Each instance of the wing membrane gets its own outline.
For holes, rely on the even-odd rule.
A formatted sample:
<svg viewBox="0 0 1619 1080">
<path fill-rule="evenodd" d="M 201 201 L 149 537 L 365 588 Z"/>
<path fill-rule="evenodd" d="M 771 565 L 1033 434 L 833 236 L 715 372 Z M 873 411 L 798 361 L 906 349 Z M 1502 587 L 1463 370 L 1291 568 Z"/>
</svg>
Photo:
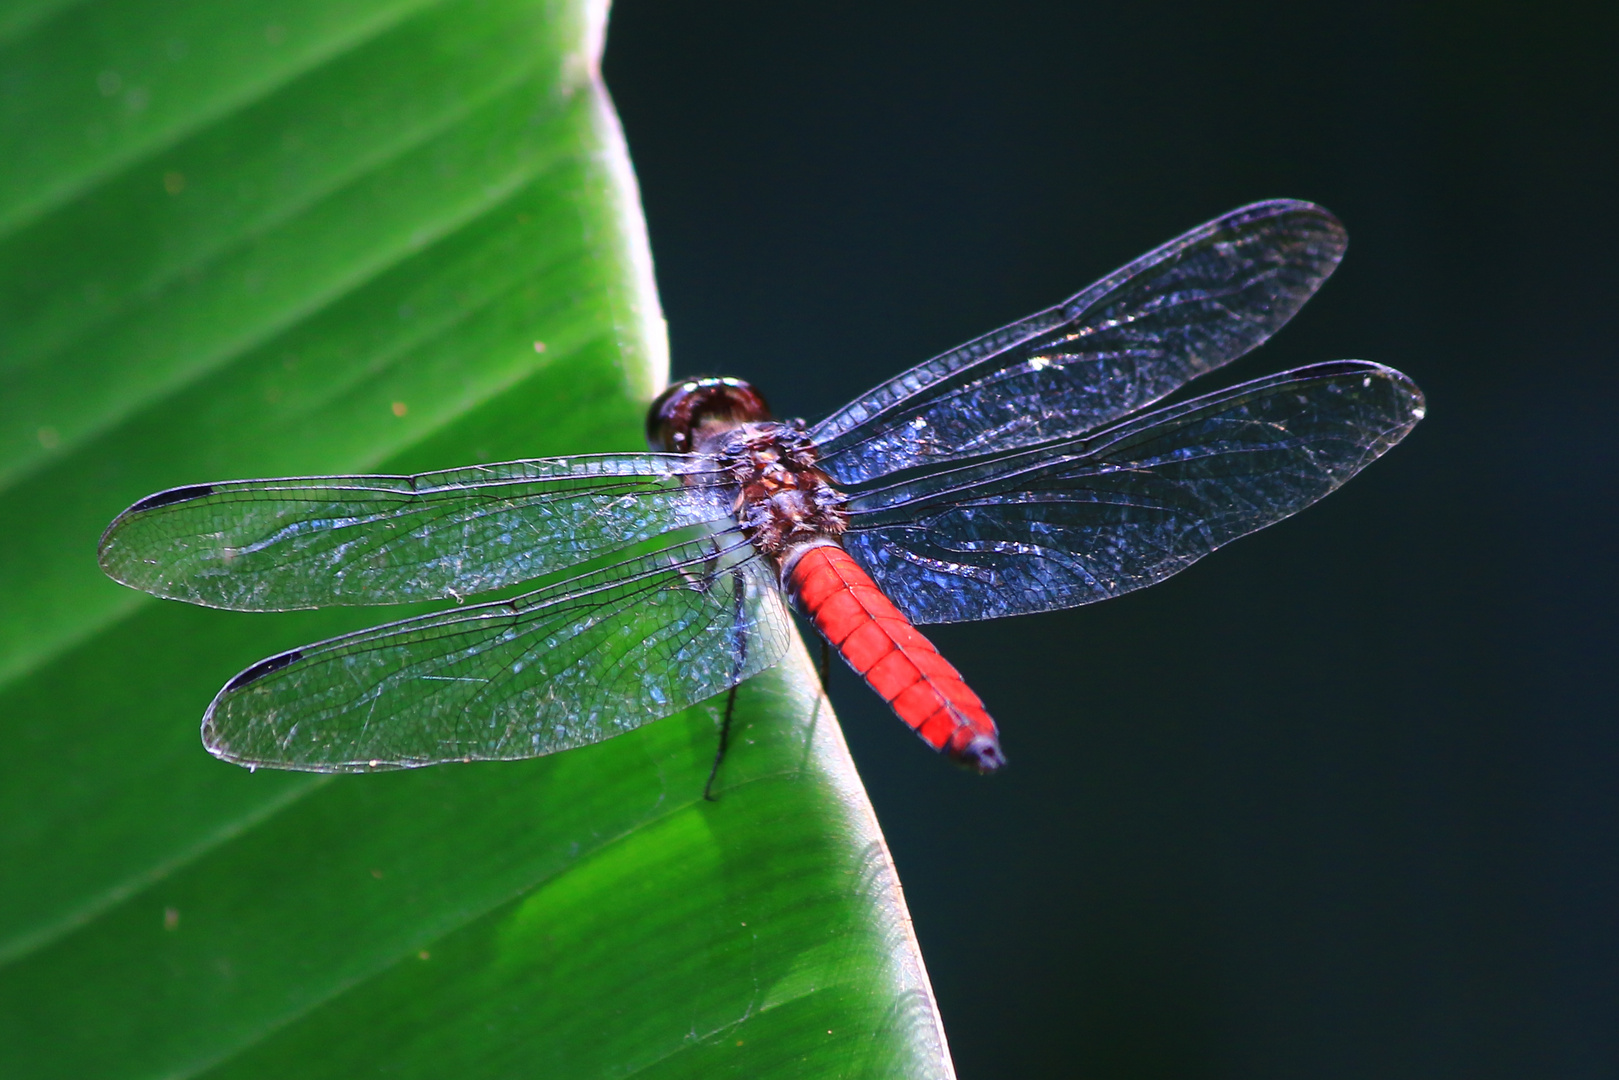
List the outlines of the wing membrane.
<svg viewBox="0 0 1619 1080">
<path fill-rule="evenodd" d="M 735 533 L 710 541 L 688 543 L 508 601 L 466 607 L 340 637 L 264 661 L 233 679 L 217 696 L 204 719 L 203 739 L 215 755 L 243 764 L 327 772 L 538 756 L 606 739 L 703 700 L 775 663 L 786 648 L 790 621 L 768 568 Z"/>
<path fill-rule="evenodd" d="M 837 483 L 853 484 L 898 470 L 1027 446 L 1088 431 L 1159 400 L 1191 379 L 1219 367 L 1259 345 L 1286 323 L 1335 268 L 1347 244 L 1342 226 L 1326 210 L 1306 202 L 1277 200 L 1244 207 L 1204 224 L 1122 268 L 1063 303 L 950 351 L 886 382 L 818 425 L 811 433 L 822 449 L 821 463 Z"/>
<path fill-rule="evenodd" d="M 1326 495 L 1402 439 L 1424 414 L 1422 393 L 1405 375 L 1377 364 L 1345 361 L 1299 368 L 1132 419 L 1104 432 L 986 464 L 962 467 L 865 493 L 851 503 L 851 527 L 843 542 L 915 623 L 979 619 L 1069 607 L 1105 599 L 1161 581 L 1233 539 L 1288 517 Z"/>
<path fill-rule="evenodd" d="M 115 580 L 157 595 L 212 607 L 240 610 L 283 610 L 330 605 L 381 604 L 470 595 L 551 573 L 676 529 L 727 519 L 729 504 L 725 478 L 709 472 L 709 462 L 697 456 L 632 454 L 529 460 L 411 476 L 322 477 L 230 482 L 161 492 L 130 507 L 110 524 L 100 544 L 100 564 Z"/>
</svg>

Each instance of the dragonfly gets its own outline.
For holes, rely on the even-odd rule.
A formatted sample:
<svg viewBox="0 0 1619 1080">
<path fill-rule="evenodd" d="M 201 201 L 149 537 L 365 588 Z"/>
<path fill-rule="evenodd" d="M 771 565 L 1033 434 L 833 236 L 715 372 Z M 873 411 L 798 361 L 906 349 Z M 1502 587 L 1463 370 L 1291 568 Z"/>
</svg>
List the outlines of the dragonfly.
<svg viewBox="0 0 1619 1080">
<path fill-rule="evenodd" d="M 1324 497 L 1400 441 L 1426 413 L 1423 393 L 1407 375 L 1377 363 L 1347 359 L 1304 366 L 1164 405 L 1165 397 L 1266 342 L 1339 265 L 1347 235 L 1335 216 L 1308 201 L 1270 200 L 1235 209 L 1162 245 L 1059 304 L 985 335 L 893 377 L 817 423 L 774 420 L 760 390 L 732 377 L 680 380 L 650 405 L 647 452 L 526 459 L 408 476 L 337 476 L 231 481 L 177 487 L 139 500 L 110 523 L 98 548 L 101 567 L 117 581 L 155 595 L 219 609 L 262 611 L 447 599 L 457 606 L 276 654 L 231 677 L 206 710 L 201 735 L 212 754 L 240 765 L 331 772 L 526 758 L 596 743 L 729 691 L 714 769 L 723 755 L 737 686 L 785 655 L 795 608 L 928 746 L 981 773 L 1005 764 L 997 727 L 983 702 L 917 626 L 1063 609 L 1114 597 L 1162 581 L 1230 541 L 1283 519 Z M 466 598 L 571 574 L 520 595 L 469 603 Z"/>
</svg>

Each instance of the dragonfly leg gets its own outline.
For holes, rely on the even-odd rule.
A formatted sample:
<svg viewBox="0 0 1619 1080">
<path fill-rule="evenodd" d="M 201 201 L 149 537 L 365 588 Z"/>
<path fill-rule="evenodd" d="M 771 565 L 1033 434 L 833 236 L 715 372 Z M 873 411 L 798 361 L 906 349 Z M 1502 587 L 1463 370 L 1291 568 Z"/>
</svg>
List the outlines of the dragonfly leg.
<svg viewBox="0 0 1619 1080">
<path fill-rule="evenodd" d="M 681 566 L 679 557 L 671 553 L 669 557 L 670 564 L 677 567 L 677 571 L 693 591 L 705 593 L 714 586 L 716 580 L 723 571 L 719 564 L 726 554 L 735 550 L 735 545 L 722 547 L 721 540 L 728 534 L 718 534 L 708 540 L 710 556 L 697 565 Z"/>
<path fill-rule="evenodd" d="M 821 640 L 820 657 L 820 673 L 821 687 L 823 694 L 829 695 L 829 683 L 831 648 L 829 640 L 823 636 Z"/>
<path fill-rule="evenodd" d="M 727 749 L 737 691 L 746 662 L 746 648 L 747 644 L 745 620 L 746 582 L 740 570 L 732 571 L 734 606 L 733 631 L 733 670 L 716 753 L 703 793 L 704 800 L 717 801 L 712 789 Z"/>
<path fill-rule="evenodd" d="M 704 800 L 717 801 L 717 797 L 712 794 L 712 788 L 726 751 L 737 690 L 737 685 L 733 684 L 729 690 L 716 753 L 703 793 Z"/>
</svg>

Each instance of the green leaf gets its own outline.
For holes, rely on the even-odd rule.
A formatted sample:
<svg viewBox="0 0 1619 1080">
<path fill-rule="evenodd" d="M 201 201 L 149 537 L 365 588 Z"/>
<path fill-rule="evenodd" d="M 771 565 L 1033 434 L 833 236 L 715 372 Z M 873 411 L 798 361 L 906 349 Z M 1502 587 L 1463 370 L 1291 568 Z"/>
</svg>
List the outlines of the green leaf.
<svg viewBox="0 0 1619 1080">
<path fill-rule="evenodd" d="M 125 504 L 163 487 L 232 477 L 444 467 L 505 458 L 637 447 L 643 403 L 666 376 L 663 333 L 633 178 L 597 69 L 606 5 L 588 0 L 15 0 L 0 20 L 0 578 L 0 1074 L 8 1077 L 237 1076 L 948 1076 L 951 1066 L 884 842 L 800 643 L 785 664 L 743 686 L 717 804 L 701 800 L 722 701 L 552 759 L 339 778 L 239 770 L 202 750 L 195 725 L 221 682 L 263 655 L 400 614 L 363 609 L 246 616 L 151 600 L 106 580 L 94 563 L 98 533 Z"/>
</svg>

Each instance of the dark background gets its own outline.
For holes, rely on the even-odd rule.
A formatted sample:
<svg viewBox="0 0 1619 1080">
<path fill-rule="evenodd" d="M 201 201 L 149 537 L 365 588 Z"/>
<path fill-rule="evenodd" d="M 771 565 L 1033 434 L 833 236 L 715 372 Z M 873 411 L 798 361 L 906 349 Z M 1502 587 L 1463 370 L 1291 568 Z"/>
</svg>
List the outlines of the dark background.
<svg viewBox="0 0 1619 1080">
<path fill-rule="evenodd" d="M 1405 369 L 1429 394 L 1429 417 L 1402 446 L 1320 507 L 1220 552 L 1167 584 L 1096 607 L 999 623 L 941 627 L 934 636 L 999 718 L 1011 767 L 988 781 L 947 768 L 840 667 L 832 692 L 898 863 L 962 1077 L 1619 1077 L 1619 725 L 1615 721 L 1615 191 L 1615 28 L 1612 14 L 1570 7 L 1437 4 L 680 3 L 618 0 L 605 65 L 641 180 L 677 373 L 732 373 L 761 383 L 781 414 L 815 417 L 903 367 L 1073 293 L 1096 277 L 1214 214 L 1262 197 L 1309 197 L 1337 212 L 1353 238 L 1342 270 L 1278 339 L 1210 381 L 1230 382 L 1325 358 L 1370 358 Z"/>
</svg>

